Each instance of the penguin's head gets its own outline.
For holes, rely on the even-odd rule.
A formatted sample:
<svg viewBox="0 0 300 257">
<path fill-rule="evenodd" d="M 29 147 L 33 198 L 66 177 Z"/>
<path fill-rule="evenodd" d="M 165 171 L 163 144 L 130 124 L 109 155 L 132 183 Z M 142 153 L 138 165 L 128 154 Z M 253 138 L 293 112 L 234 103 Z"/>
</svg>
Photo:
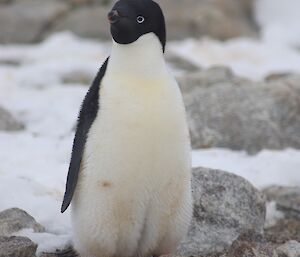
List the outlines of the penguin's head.
<svg viewBox="0 0 300 257">
<path fill-rule="evenodd" d="M 164 16 L 162 11 L 159 5 L 155 2 L 151 0 L 119 0 L 108 14 L 108 19 L 111 25 L 111 34 L 114 41 L 120 44 L 130 44 L 134 42 L 144 35 L 149 33 L 153 33 L 157 36 L 161 43 L 163 49 L 164 51 L 166 40 L 166 33 Z"/>
</svg>

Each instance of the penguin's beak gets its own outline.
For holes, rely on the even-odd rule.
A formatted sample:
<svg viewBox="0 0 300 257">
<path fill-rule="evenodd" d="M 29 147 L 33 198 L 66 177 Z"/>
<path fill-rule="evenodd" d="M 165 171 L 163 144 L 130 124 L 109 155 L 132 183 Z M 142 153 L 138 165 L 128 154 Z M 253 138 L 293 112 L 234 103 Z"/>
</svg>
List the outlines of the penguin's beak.
<svg viewBox="0 0 300 257">
<path fill-rule="evenodd" d="M 112 24 L 113 24 L 117 22 L 118 20 L 119 22 L 120 16 L 117 10 L 114 9 L 108 13 L 108 19 L 111 25 Z"/>
</svg>

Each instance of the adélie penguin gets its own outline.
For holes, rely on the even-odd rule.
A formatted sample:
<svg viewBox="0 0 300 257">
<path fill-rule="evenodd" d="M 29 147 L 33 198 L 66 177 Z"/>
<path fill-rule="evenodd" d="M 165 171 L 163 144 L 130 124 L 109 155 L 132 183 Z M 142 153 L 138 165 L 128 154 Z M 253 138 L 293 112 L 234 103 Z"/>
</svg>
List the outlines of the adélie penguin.
<svg viewBox="0 0 300 257">
<path fill-rule="evenodd" d="M 65 211 L 72 201 L 71 211 L 74 247 L 82 257 L 137 257 L 158 256 L 174 252 L 187 231 L 192 213 L 190 160 L 190 142 L 181 93 L 175 80 L 169 72 L 164 59 L 166 36 L 164 16 L 158 4 L 151 0 L 119 0 L 108 15 L 113 43 L 110 57 L 103 64 L 85 98 L 80 111 L 66 186 L 66 189 L 61 211 Z"/>
</svg>

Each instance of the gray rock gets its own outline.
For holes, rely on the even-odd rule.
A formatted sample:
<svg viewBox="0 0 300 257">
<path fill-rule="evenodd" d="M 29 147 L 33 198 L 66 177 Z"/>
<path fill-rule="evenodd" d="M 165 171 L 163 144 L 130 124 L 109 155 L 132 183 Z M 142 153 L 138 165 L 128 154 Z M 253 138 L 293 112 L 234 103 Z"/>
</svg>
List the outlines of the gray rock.
<svg viewBox="0 0 300 257">
<path fill-rule="evenodd" d="M 253 82 L 235 76 L 230 71 L 223 68 L 215 68 L 182 76 L 179 80 L 182 89 L 187 112 L 191 135 L 193 148 L 225 147 L 235 150 L 245 150 L 251 153 L 255 153 L 263 149 L 283 149 L 289 147 L 300 149 L 300 77 L 296 75 L 266 83 L 258 82 Z"/>
<path fill-rule="evenodd" d="M 187 37 L 197 37 L 205 35 L 211 36 L 220 39 L 226 39 L 238 36 L 252 36 L 257 35 L 257 27 L 254 22 L 252 16 L 252 8 L 253 0 L 214 0 L 210 1 L 204 0 L 187 0 L 183 1 L 175 0 L 158 0 L 163 9 L 165 14 L 168 31 L 167 35 L 171 39 L 181 39 Z M 86 37 L 100 37 L 106 39 L 110 37 L 104 32 L 108 31 L 107 26 L 99 26 L 99 22 L 105 21 L 107 11 L 114 1 L 108 0 L 70 0 L 71 3 L 81 7 L 71 12 L 67 20 L 58 25 L 59 28 L 69 29 L 79 35 Z M 95 15 L 94 8 L 100 8 L 105 5 L 105 18 L 102 14 Z M 81 23 L 86 24 L 90 26 L 82 26 Z M 90 14 L 92 17 L 88 18 Z"/>
<path fill-rule="evenodd" d="M 280 220 L 274 225 L 265 229 L 265 235 L 268 240 L 269 241 L 275 244 L 283 244 L 291 240 L 294 240 L 300 242 L 300 220 L 288 219 L 284 219 Z"/>
<path fill-rule="evenodd" d="M 204 0 L 201 1 L 197 0 L 187 0 L 183 1 L 177 0 L 158 0 L 165 13 L 168 30 L 168 37 L 171 39 L 182 39 L 187 37 L 191 37 L 211 36 L 211 37 L 223 40 L 234 37 L 241 36 L 255 36 L 257 33 L 257 27 L 253 19 L 252 10 L 253 0 L 208 0 L 210 1 Z"/>
<path fill-rule="evenodd" d="M 215 66 L 206 70 L 202 70 L 198 69 L 198 70 L 194 72 L 190 72 L 182 76 L 179 76 L 177 79 L 182 91 L 186 95 L 191 92 L 196 88 L 208 88 L 212 86 L 219 85 L 232 85 L 236 86 L 243 85 L 251 85 L 252 82 L 246 79 L 234 75 L 231 69 L 227 67 L 223 66 Z"/>
<path fill-rule="evenodd" d="M 266 76 L 265 79 L 266 82 L 270 82 L 278 80 L 287 78 L 293 75 L 292 73 L 288 72 L 282 72 L 280 73 L 273 73 Z"/>
<path fill-rule="evenodd" d="M 78 255 L 72 247 L 67 247 L 66 249 L 62 250 L 57 250 L 56 252 L 46 253 L 47 252 L 42 253 L 39 257 L 79 257 L 79 253 Z"/>
<path fill-rule="evenodd" d="M 290 241 L 285 244 L 279 247 L 278 247 L 276 251 L 277 251 L 278 257 L 300 257 L 300 243 L 296 241 Z"/>
<path fill-rule="evenodd" d="M 24 129 L 24 124 L 14 118 L 8 111 L 1 107 L 0 108 L 0 132 L 1 130 L 8 131 L 18 131 Z"/>
<path fill-rule="evenodd" d="M 84 37 L 93 38 L 110 39 L 109 25 L 107 20 L 107 16 L 108 8 L 100 6 L 85 6 L 74 10 L 66 15 L 61 19 L 56 22 L 55 23 L 52 28 L 48 33 L 52 33 L 56 31 L 60 31 L 69 30 L 75 33 L 76 35 Z"/>
<path fill-rule="evenodd" d="M 0 61 L 0 65 L 13 66 L 19 66 L 21 65 L 22 61 L 16 58 L 14 58 L 2 59 L 1 57 Z"/>
<path fill-rule="evenodd" d="M 110 0 L 46 0 L 42 2 L 38 0 L 0 0 L 0 24 L 6 24 L 0 28 L 0 43 L 26 43 L 35 42 L 56 31 L 69 30 L 80 36 L 105 39 L 109 39 L 109 27 L 106 23 L 106 15 L 114 1 Z M 164 9 L 168 31 L 168 37 L 171 39 L 180 39 L 188 37 L 198 37 L 207 35 L 219 39 L 226 39 L 238 36 L 257 36 L 257 26 L 253 20 L 252 9 L 253 0 L 187 0 L 183 1 L 177 0 L 158 0 Z"/>
<path fill-rule="evenodd" d="M 12 3 L 13 0 L 0 0 L 0 4 L 7 4 Z"/>
<path fill-rule="evenodd" d="M 67 73 L 63 74 L 62 78 L 62 82 L 65 84 L 77 84 L 90 85 L 95 75 L 85 71 L 81 70 L 74 70 Z"/>
<path fill-rule="evenodd" d="M 36 232 L 44 232 L 45 230 L 43 226 L 36 222 L 34 218 L 24 211 L 20 209 L 16 208 L 11 208 L 0 212 L 0 236 L 8 236 L 23 229 L 33 229 L 35 233 Z"/>
<path fill-rule="evenodd" d="M 29 239 L 25 237 L 1 237 L 0 235 L 0 257 L 35 257 L 36 250 L 38 246 Z"/>
<path fill-rule="evenodd" d="M 265 201 L 263 195 L 244 179 L 233 174 L 222 171 L 200 168 L 193 170 L 193 179 L 192 183 L 194 202 L 194 213 L 188 236 L 179 248 L 180 255 L 187 256 L 191 255 L 196 256 L 214 253 L 221 252 L 225 249 L 229 248 L 233 241 L 242 234 L 250 230 L 260 233 L 262 232 L 265 220 Z"/>
<path fill-rule="evenodd" d="M 184 59 L 172 52 L 168 52 L 167 50 L 166 55 L 166 60 L 169 65 L 176 71 L 176 70 L 182 72 L 193 72 L 200 71 L 201 68 L 197 66 L 191 62 L 185 59 Z"/>
<path fill-rule="evenodd" d="M 259 234 L 256 233 L 252 231 L 248 231 L 237 238 L 230 247 L 222 256 L 223 257 L 278 257 L 276 253 L 274 245 L 270 243 L 265 239 L 263 235 Z"/>
<path fill-rule="evenodd" d="M 44 32 L 50 28 L 53 21 L 57 19 L 65 13 L 68 9 L 68 5 L 62 2 L 53 0 L 48 0 L 42 2 L 38 0 L 24 0 L 15 2 L 9 5 L 8 4 L 0 6 L 0 24 L 5 24 L 5 26 L 0 26 L 0 43 L 29 43 L 39 41 L 44 38 Z"/>
<path fill-rule="evenodd" d="M 111 4 L 112 0 L 64 0 L 70 3 L 75 6 L 79 6 L 81 7 L 83 5 L 106 5 Z"/>
<path fill-rule="evenodd" d="M 300 187 L 287 187 L 273 186 L 264 190 L 264 192 L 267 197 L 269 201 L 275 201 L 277 206 L 277 209 L 284 213 L 285 217 L 288 218 L 300 219 Z"/>
</svg>

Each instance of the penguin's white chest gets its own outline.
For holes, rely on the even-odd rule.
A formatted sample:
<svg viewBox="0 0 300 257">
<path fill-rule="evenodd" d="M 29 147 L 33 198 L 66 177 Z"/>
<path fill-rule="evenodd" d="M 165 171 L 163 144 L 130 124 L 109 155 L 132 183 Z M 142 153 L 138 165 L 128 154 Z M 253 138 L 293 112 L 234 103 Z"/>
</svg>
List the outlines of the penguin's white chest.
<svg viewBox="0 0 300 257">
<path fill-rule="evenodd" d="M 86 165 L 93 163 L 97 171 L 92 172 L 98 178 L 107 178 L 120 190 L 126 192 L 131 189 L 137 190 L 137 183 L 147 183 L 140 185 L 144 186 L 151 182 L 154 189 L 170 181 L 170 177 L 184 175 L 184 171 L 189 168 L 189 149 L 188 134 L 182 105 L 178 88 L 167 81 L 139 81 L 124 77 L 119 82 L 108 78 L 103 80 L 103 85 L 101 92 L 100 112 L 89 134 L 86 155 Z"/>
<path fill-rule="evenodd" d="M 74 243 L 77 250 L 84 256 L 117 256 L 121 257 L 138 256 L 145 256 L 153 254 L 165 254 L 174 250 L 186 231 L 191 217 L 190 168 L 190 150 L 188 132 L 182 100 L 177 84 L 167 75 L 152 79 L 122 75 L 116 76 L 108 71 L 101 82 L 99 112 L 89 132 L 87 140 L 80 174 L 72 205 L 72 216 L 74 232 Z"/>
</svg>

